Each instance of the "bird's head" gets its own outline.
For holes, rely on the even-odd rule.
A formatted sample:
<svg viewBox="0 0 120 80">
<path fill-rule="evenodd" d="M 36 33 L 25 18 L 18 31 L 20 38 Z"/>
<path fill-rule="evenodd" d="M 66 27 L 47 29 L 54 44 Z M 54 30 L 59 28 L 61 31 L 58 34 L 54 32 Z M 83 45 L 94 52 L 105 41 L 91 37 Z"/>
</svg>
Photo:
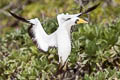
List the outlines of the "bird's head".
<svg viewBox="0 0 120 80">
<path fill-rule="evenodd" d="M 89 23 L 87 21 L 79 17 L 82 16 L 84 14 L 86 14 L 96 9 L 100 4 L 100 3 L 97 4 L 89 8 L 83 12 L 76 14 L 71 15 L 67 13 L 68 14 L 61 13 L 63 14 L 60 14 L 57 16 L 58 24 L 61 25 L 65 23 L 69 23 L 67 24 L 71 25 L 69 24 L 74 25 L 84 23 Z"/>
<path fill-rule="evenodd" d="M 67 13 L 68 14 L 62 14 L 64 13 L 60 14 L 57 16 L 57 18 L 59 25 L 68 24 L 72 26 L 77 24 L 88 23 L 87 21 L 79 17 L 80 14 L 75 14 L 71 15 Z"/>
</svg>

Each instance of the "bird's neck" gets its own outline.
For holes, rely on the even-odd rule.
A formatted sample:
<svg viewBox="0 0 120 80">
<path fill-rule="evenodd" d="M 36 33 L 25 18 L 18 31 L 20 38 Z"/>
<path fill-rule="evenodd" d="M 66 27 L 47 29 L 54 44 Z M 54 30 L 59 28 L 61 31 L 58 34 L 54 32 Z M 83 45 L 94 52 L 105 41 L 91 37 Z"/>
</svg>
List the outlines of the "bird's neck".
<svg viewBox="0 0 120 80">
<path fill-rule="evenodd" d="M 65 28 L 69 35 L 70 35 L 70 33 L 72 25 L 67 24 L 63 24 L 64 29 Z"/>
</svg>

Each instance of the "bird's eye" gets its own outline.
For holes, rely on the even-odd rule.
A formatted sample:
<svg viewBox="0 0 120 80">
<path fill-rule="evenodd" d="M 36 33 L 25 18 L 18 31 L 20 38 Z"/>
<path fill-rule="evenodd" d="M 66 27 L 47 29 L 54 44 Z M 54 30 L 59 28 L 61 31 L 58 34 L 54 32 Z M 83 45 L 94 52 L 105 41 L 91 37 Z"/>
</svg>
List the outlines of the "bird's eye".
<svg viewBox="0 0 120 80">
<path fill-rule="evenodd" d="M 66 21 L 71 19 L 72 18 L 67 18 Z"/>
</svg>

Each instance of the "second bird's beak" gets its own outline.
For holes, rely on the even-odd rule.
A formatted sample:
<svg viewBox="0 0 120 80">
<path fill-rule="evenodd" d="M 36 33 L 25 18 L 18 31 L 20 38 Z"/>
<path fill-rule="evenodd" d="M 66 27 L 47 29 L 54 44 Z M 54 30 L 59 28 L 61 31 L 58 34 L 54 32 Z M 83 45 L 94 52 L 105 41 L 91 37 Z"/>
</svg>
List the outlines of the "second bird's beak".
<svg viewBox="0 0 120 80">
<path fill-rule="evenodd" d="M 88 23 L 88 22 L 80 18 L 75 22 L 78 24 L 84 23 Z"/>
</svg>

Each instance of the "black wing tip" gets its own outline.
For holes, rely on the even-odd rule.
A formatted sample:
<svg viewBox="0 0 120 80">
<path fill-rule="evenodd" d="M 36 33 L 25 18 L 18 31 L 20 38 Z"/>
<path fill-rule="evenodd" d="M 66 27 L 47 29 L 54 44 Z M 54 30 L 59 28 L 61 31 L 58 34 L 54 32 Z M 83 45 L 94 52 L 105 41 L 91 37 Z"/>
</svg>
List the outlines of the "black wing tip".
<svg viewBox="0 0 120 80">
<path fill-rule="evenodd" d="M 9 13 L 11 13 L 11 11 L 9 10 L 6 11 Z"/>
<path fill-rule="evenodd" d="M 79 17 L 84 14 L 88 13 L 96 9 L 101 3 L 100 2 L 98 3 L 93 6 L 89 8 L 85 11 L 81 13 L 78 17 Z"/>
<path fill-rule="evenodd" d="M 8 10 L 7 11 L 8 13 L 13 16 L 14 13 L 12 11 Z"/>
<path fill-rule="evenodd" d="M 82 13 L 85 14 L 94 10 L 100 5 L 100 2 L 96 4 L 95 5 L 89 8 L 84 12 Z"/>
<path fill-rule="evenodd" d="M 98 3 L 92 7 L 94 8 L 92 9 L 96 9 L 101 3 L 100 2 Z"/>
<path fill-rule="evenodd" d="M 100 2 L 99 2 L 95 5 L 98 6 L 102 3 Z"/>
<path fill-rule="evenodd" d="M 33 23 L 31 23 L 27 20 L 24 18 L 17 15 L 11 11 L 9 10 L 7 10 L 8 12 L 9 13 L 14 17 L 19 20 L 27 23 L 31 24 Z"/>
<path fill-rule="evenodd" d="M 12 11 L 8 10 L 6 11 L 13 16 L 14 15 L 15 15 Z"/>
</svg>

